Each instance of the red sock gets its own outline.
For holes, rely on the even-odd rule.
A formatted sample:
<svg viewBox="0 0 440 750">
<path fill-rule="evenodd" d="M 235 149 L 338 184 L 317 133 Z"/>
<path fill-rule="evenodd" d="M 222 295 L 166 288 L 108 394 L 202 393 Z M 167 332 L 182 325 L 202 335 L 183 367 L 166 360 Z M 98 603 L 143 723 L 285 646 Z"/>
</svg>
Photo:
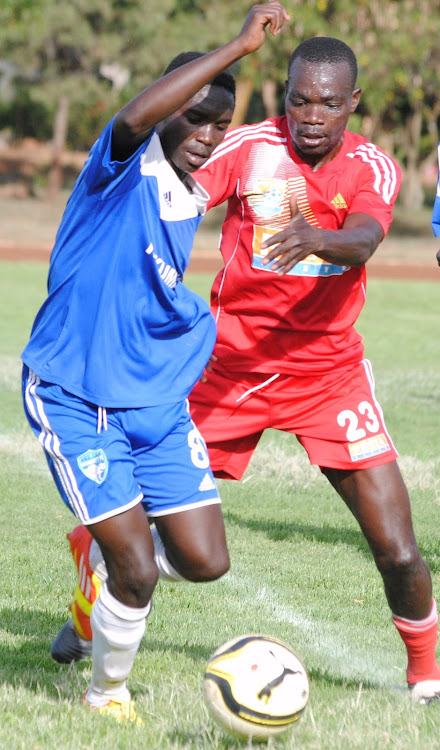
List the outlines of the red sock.
<svg viewBox="0 0 440 750">
<path fill-rule="evenodd" d="M 430 614 L 424 620 L 412 620 L 392 615 L 393 621 L 401 637 L 405 644 L 408 656 L 407 681 L 409 685 L 426 680 L 440 680 L 440 669 L 436 660 L 436 647 L 438 635 L 438 619 L 436 603 L 432 598 L 432 606 Z"/>
</svg>

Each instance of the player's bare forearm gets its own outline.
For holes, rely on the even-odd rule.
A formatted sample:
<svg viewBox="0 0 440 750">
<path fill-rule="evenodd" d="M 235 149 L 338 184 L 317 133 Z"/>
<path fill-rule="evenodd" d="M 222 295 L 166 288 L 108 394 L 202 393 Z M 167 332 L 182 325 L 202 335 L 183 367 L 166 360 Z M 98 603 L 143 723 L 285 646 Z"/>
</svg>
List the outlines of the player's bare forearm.
<svg viewBox="0 0 440 750">
<path fill-rule="evenodd" d="M 383 238 L 383 230 L 380 224 L 372 217 L 360 214 L 351 216 L 340 231 L 328 231 L 322 230 L 322 249 L 318 248 L 316 254 L 324 260 L 342 265 L 361 266 L 365 264 L 375 251 Z"/>
<path fill-rule="evenodd" d="M 122 108 L 115 118 L 113 128 L 113 149 L 114 158 L 121 154 L 125 157 L 136 149 L 156 124 L 176 111 L 219 73 L 244 56 L 258 49 L 264 42 L 267 30 L 273 35 L 278 35 L 284 23 L 290 18 L 284 7 L 278 0 L 272 2 L 252 7 L 240 32 L 232 41 L 205 55 L 169 73 L 152 84 Z"/>
<path fill-rule="evenodd" d="M 283 276 L 300 261 L 312 254 L 316 255 L 326 261 L 340 265 L 361 266 L 365 264 L 375 251 L 383 237 L 383 228 L 373 217 L 362 214 L 353 214 L 347 218 L 343 228 L 339 230 L 324 230 L 310 225 L 301 214 L 297 213 L 287 228 L 264 242 L 262 247 L 270 250 L 263 263 L 267 264 L 278 258 L 270 268 Z"/>
</svg>

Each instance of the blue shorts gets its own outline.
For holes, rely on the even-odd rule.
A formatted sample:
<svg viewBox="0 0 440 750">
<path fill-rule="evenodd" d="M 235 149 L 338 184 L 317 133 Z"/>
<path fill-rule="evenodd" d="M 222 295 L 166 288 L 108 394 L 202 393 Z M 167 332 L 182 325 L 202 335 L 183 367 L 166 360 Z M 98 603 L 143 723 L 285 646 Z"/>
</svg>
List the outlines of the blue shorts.
<svg viewBox="0 0 440 750">
<path fill-rule="evenodd" d="M 218 492 L 210 466 L 205 444 L 190 415 L 187 401 L 153 407 L 103 410 L 65 391 L 59 386 L 42 382 L 26 365 L 23 369 L 23 399 L 25 412 L 32 428 L 44 450 L 53 478 L 66 505 L 83 524 L 91 524 L 125 511 L 142 501 L 148 516 L 152 518 L 220 502 Z M 104 425 L 99 424 L 103 414 Z"/>
</svg>

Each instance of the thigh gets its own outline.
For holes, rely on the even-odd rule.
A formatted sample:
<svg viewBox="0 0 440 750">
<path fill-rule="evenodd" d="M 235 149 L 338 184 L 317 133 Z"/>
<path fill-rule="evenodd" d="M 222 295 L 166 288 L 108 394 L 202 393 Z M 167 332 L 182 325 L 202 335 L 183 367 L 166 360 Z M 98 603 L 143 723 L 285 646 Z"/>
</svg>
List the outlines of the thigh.
<svg viewBox="0 0 440 750">
<path fill-rule="evenodd" d="M 43 383 L 32 371 L 24 375 L 24 401 L 25 411 L 32 428 L 43 448 L 52 474 L 63 500 L 67 506 L 83 524 L 89 524 L 117 514 L 134 506 L 142 499 L 139 487 L 134 478 L 135 463 L 131 455 L 131 447 L 117 419 L 109 413 L 108 430 L 97 431 L 98 415 L 96 407 L 64 391 L 59 386 Z"/>
<path fill-rule="evenodd" d="M 416 546 L 413 528 L 409 496 L 396 461 L 384 465 L 361 470 L 347 471 L 325 468 L 323 472 L 343 499 L 357 520 L 375 556 L 400 549 Z"/>
<path fill-rule="evenodd" d="M 394 461 L 398 455 L 386 428 L 381 407 L 375 396 L 373 375 L 370 363 L 366 359 L 355 367 L 333 371 L 327 376 L 306 379 L 302 388 L 297 378 L 294 385 L 304 392 L 300 403 L 296 402 L 294 420 L 288 424 L 289 415 L 292 411 L 292 407 L 285 409 L 285 415 L 281 414 L 276 428 L 294 431 L 298 439 L 308 453 L 311 463 L 321 466 L 345 469 L 360 469 L 374 467 Z M 287 389 L 282 396 L 285 404 L 291 404 L 294 399 L 289 399 Z"/>
<path fill-rule="evenodd" d="M 175 514 L 156 518 L 155 523 L 167 551 L 167 555 L 174 565 L 187 578 L 192 579 L 202 570 L 208 570 L 215 571 L 215 577 L 219 576 L 217 571 L 225 572 L 229 566 L 229 558 L 223 516 L 221 510 L 221 505 L 205 506 Z"/>
<path fill-rule="evenodd" d="M 154 547 L 149 524 L 141 504 L 139 503 L 134 507 L 101 521 L 89 525 L 89 529 L 98 543 L 103 555 L 108 573 L 108 584 L 113 595 L 129 607 L 142 607 L 146 605 L 152 594 L 157 581 L 158 572 L 154 560 Z"/>
</svg>

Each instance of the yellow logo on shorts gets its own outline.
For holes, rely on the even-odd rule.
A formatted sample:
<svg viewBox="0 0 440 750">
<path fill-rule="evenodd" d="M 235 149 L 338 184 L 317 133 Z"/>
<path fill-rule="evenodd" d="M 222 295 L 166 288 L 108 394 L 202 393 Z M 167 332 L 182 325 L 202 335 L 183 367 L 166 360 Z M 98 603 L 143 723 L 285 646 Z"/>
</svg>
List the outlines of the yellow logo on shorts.
<svg viewBox="0 0 440 750">
<path fill-rule="evenodd" d="M 366 459 L 390 450 L 390 446 L 386 437 L 383 433 L 349 444 L 348 447 L 352 462 Z"/>
</svg>

